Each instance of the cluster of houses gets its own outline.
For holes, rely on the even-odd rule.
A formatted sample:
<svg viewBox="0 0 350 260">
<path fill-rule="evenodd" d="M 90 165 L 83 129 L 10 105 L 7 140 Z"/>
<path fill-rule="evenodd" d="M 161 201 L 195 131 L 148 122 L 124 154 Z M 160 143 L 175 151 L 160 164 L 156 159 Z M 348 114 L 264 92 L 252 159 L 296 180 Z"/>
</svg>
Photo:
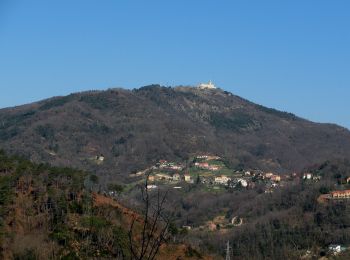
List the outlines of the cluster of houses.
<svg viewBox="0 0 350 260">
<path fill-rule="evenodd" d="M 333 191 L 330 193 L 330 197 L 333 199 L 350 199 L 350 190 L 342 190 L 340 191 Z"/>
<path fill-rule="evenodd" d="M 217 184 L 227 185 L 228 183 L 231 179 L 230 177 L 223 175 L 219 176 L 218 176 L 214 178 L 214 182 Z"/>
<path fill-rule="evenodd" d="M 194 158 L 198 159 L 211 160 L 220 160 L 221 158 L 221 157 L 214 155 L 208 155 L 204 154 L 202 155 L 198 155 Z"/>
<path fill-rule="evenodd" d="M 224 165 L 220 162 L 214 162 L 223 160 L 220 156 L 205 154 L 201 154 L 194 157 L 193 164 L 189 167 L 194 167 L 203 171 L 204 174 L 200 173 L 194 173 L 190 174 L 191 169 L 186 167 L 184 163 L 170 162 L 161 159 L 156 165 L 132 175 L 137 176 L 147 175 L 150 184 L 150 188 L 155 188 L 155 183 L 163 183 L 174 184 L 182 182 L 190 184 L 196 183 L 200 183 L 215 187 L 222 186 L 230 188 L 242 187 L 245 188 L 253 188 L 260 184 L 263 184 L 265 188 L 265 193 L 271 193 L 278 187 L 285 185 L 285 181 L 292 180 L 318 181 L 322 178 L 319 175 L 307 172 L 300 174 L 295 173 L 288 175 L 281 175 L 271 172 L 264 172 L 260 170 L 232 171 L 229 173 L 226 172 L 227 168 L 223 169 Z M 331 197 L 340 198 L 350 196 L 348 193 L 336 193 Z M 348 181 L 350 182 L 350 177 Z"/>
<path fill-rule="evenodd" d="M 337 201 L 349 200 L 350 198 L 350 190 L 340 190 L 336 191 L 333 191 L 327 194 L 322 194 L 318 197 L 317 201 L 320 203 L 324 203 L 328 202 L 332 200 Z"/>
<path fill-rule="evenodd" d="M 265 178 L 272 181 L 277 183 L 281 181 L 281 176 L 273 173 L 266 173 L 265 176 Z"/>
<path fill-rule="evenodd" d="M 179 164 L 174 162 L 169 162 L 165 160 L 160 160 L 159 163 L 156 164 L 156 167 L 160 168 L 158 169 L 163 169 L 176 170 L 180 171 L 184 169 L 184 165 L 183 164 Z"/>
<path fill-rule="evenodd" d="M 165 160 L 161 160 L 155 165 L 138 172 L 134 174 L 130 174 L 130 177 L 137 177 L 146 175 L 148 172 L 158 170 L 162 170 L 169 171 L 167 170 L 174 171 L 181 171 L 186 167 L 182 164 L 181 164 L 173 162 L 169 162 Z M 169 180 L 172 178 L 168 176 L 170 175 L 165 174 L 161 174 L 158 176 L 158 179 L 163 180 Z"/>
<path fill-rule="evenodd" d="M 148 180 L 149 182 L 162 181 L 169 181 L 178 182 L 182 180 L 182 176 L 178 173 L 174 173 L 173 175 L 169 175 L 164 173 L 156 173 L 156 174 L 148 176 Z"/>
<path fill-rule="evenodd" d="M 332 244 L 328 246 L 328 248 L 329 252 L 333 255 L 337 255 L 347 250 L 347 248 L 339 244 Z"/>
<path fill-rule="evenodd" d="M 195 164 L 194 165 L 199 168 L 202 169 L 213 171 L 217 171 L 221 169 L 221 167 L 217 165 L 211 165 L 207 162 L 195 162 Z"/>
<path fill-rule="evenodd" d="M 187 183 L 192 184 L 196 181 L 198 181 L 201 183 L 209 185 L 221 185 L 233 188 L 239 185 L 244 188 L 248 187 L 249 183 L 248 179 L 243 177 L 241 178 L 235 178 L 224 175 L 216 176 L 193 176 L 189 174 L 183 174 L 175 173 L 171 175 L 164 173 L 157 173 L 148 176 L 149 183 L 161 182 L 176 183 L 183 182 Z"/>
<path fill-rule="evenodd" d="M 202 174 L 192 175 L 185 171 L 186 168 L 184 164 L 169 162 L 165 160 L 161 160 L 155 165 L 143 171 L 136 173 L 136 176 L 144 175 L 151 170 L 151 174 L 147 175 L 150 186 L 149 188 L 155 188 L 154 183 L 158 182 L 169 183 L 169 184 L 183 182 L 193 184 L 194 182 L 208 185 L 225 186 L 230 188 L 241 187 L 245 188 L 254 187 L 254 182 L 258 180 L 263 180 L 266 184 L 269 190 L 269 191 L 278 186 L 278 184 L 281 180 L 281 176 L 273 173 L 264 173 L 261 171 L 236 171 L 235 173 L 233 170 L 231 175 L 223 174 L 219 175 L 215 173 L 222 169 L 222 165 L 212 164 L 211 161 L 221 160 L 220 156 L 202 154 L 195 157 L 193 166 L 200 169 L 213 172 L 213 174 Z"/>
<path fill-rule="evenodd" d="M 234 178 L 223 175 L 222 175 L 214 178 L 214 183 L 212 184 L 223 185 L 233 188 L 238 186 L 236 185 L 240 185 L 240 186 L 245 188 L 248 187 L 248 180 L 243 178 Z"/>
<path fill-rule="evenodd" d="M 303 180 L 310 180 L 317 181 L 321 180 L 321 176 L 313 174 L 314 173 L 304 173 L 302 177 Z"/>
<path fill-rule="evenodd" d="M 183 181 L 189 183 L 194 183 L 194 179 L 191 175 L 187 174 L 183 174 L 175 173 L 171 175 L 170 174 L 162 173 L 156 173 L 152 175 L 149 175 L 148 177 L 148 181 L 151 182 L 162 181 L 166 181 L 172 183 L 177 183 Z"/>
</svg>

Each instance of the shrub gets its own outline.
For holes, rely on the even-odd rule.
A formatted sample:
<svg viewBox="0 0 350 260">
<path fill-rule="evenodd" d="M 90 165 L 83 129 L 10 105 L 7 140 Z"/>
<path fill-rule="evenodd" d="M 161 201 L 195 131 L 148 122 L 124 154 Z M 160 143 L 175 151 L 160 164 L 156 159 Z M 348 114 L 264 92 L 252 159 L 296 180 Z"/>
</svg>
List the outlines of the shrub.
<svg viewBox="0 0 350 260">
<path fill-rule="evenodd" d="M 82 218 L 81 223 L 83 227 L 95 229 L 97 230 L 103 228 L 107 227 L 109 224 L 110 223 L 106 220 L 97 216 L 86 216 Z"/>
</svg>

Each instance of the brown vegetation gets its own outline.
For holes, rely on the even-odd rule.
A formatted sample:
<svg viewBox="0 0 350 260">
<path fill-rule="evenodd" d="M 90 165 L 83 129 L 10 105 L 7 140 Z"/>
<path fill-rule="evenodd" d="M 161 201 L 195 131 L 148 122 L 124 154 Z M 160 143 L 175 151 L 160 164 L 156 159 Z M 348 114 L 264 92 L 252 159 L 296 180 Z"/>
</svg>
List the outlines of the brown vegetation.
<svg viewBox="0 0 350 260">
<path fill-rule="evenodd" d="M 173 161 L 186 159 L 193 154 L 206 153 L 216 154 L 227 159 L 231 166 L 238 168 L 259 168 L 263 170 L 290 171 L 299 170 L 308 165 L 336 157 L 350 157 L 350 133 L 345 129 L 334 125 L 313 123 L 299 118 L 293 115 L 260 106 L 221 90 L 202 90 L 187 87 L 167 88 L 156 85 L 133 90 L 116 89 L 104 91 L 78 93 L 63 97 L 58 97 L 20 107 L 0 110 L 0 139 L 2 148 L 15 153 L 19 153 L 36 161 L 52 163 L 58 165 L 72 166 L 95 172 L 99 175 L 110 175 L 110 179 L 121 178 L 134 171 L 145 169 L 160 159 L 167 159 Z M 102 154 L 106 157 L 103 162 L 93 159 Z"/>
</svg>

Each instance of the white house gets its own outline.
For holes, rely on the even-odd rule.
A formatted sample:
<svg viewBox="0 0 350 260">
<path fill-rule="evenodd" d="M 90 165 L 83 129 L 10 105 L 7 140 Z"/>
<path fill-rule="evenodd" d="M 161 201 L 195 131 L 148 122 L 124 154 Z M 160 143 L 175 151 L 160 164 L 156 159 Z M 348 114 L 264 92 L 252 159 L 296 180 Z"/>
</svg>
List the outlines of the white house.
<svg viewBox="0 0 350 260">
<path fill-rule="evenodd" d="M 181 170 L 184 168 L 182 166 L 178 165 L 171 165 L 169 168 L 173 170 Z"/>
<path fill-rule="evenodd" d="M 192 183 L 193 183 L 193 181 L 190 175 L 186 174 L 184 176 L 185 182 Z"/>
<path fill-rule="evenodd" d="M 222 184 L 226 185 L 228 182 L 229 181 L 232 179 L 226 176 L 222 175 L 222 176 L 215 177 L 214 182 L 218 184 Z"/>
<path fill-rule="evenodd" d="M 265 178 L 266 178 L 270 179 L 274 174 L 270 172 L 269 173 L 265 173 Z"/>
<path fill-rule="evenodd" d="M 195 157 L 198 159 L 207 159 L 208 157 L 208 155 L 199 155 Z"/>
<path fill-rule="evenodd" d="M 184 229 L 189 230 L 193 229 L 191 228 L 193 227 L 186 225 L 185 225 L 181 227 Z"/>
<path fill-rule="evenodd" d="M 303 179 L 310 180 L 311 180 L 313 176 L 312 173 L 304 173 L 303 175 Z"/>
<path fill-rule="evenodd" d="M 177 173 L 176 173 L 172 176 L 172 180 L 175 181 L 180 181 L 181 177 L 181 175 Z"/>
<path fill-rule="evenodd" d="M 96 156 L 95 159 L 98 161 L 103 162 L 105 158 L 103 155 L 98 155 L 100 156 Z"/>
<path fill-rule="evenodd" d="M 244 186 L 244 188 L 248 186 L 248 182 L 244 179 L 240 179 L 239 178 L 238 183 L 240 183 L 243 188 Z"/>
<path fill-rule="evenodd" d="M 173 177 L 170 176 L 166 174 L 162 173 L 157 173 L 156 175 L 157 179 L 164 180 L 172 180 Z"/>
<path fill-rule="evenodd" d="M 330 252 L 334 254 L 338 254 L 345 250 L 345 248 L 338 244 L 330 244 L 328 248 Z"/>
</svg>

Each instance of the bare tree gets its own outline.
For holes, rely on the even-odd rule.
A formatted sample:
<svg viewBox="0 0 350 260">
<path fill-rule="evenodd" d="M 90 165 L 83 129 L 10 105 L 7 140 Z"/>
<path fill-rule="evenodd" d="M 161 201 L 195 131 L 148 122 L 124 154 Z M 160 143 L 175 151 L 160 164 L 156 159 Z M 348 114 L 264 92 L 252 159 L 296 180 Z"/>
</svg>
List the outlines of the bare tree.
<svg viewBox="0 0 350 260">
<path fill-rule="evenodd" d="M 148 183 L 149 173 L 147 173 L 145 183 L 141 186 L 141 190 L 143 207 L 141 220 L 137 224 L 137 217 L 133 218 L 128 234 L 132 259 L 143 260 L 143 259 L 150 260 L 154 260 L 161 246 L 166 241 L 169 236 L 170 217 L 165 212 L 165 204 L 168 192 L 161 193 L 159 189 L 157 189 L 157 193 L 152 196 L 149 192 Z M 135 231 L 138 225 L 141 229 L 141 236 L 139 240 L 135 235 Z"/>
</svg>

